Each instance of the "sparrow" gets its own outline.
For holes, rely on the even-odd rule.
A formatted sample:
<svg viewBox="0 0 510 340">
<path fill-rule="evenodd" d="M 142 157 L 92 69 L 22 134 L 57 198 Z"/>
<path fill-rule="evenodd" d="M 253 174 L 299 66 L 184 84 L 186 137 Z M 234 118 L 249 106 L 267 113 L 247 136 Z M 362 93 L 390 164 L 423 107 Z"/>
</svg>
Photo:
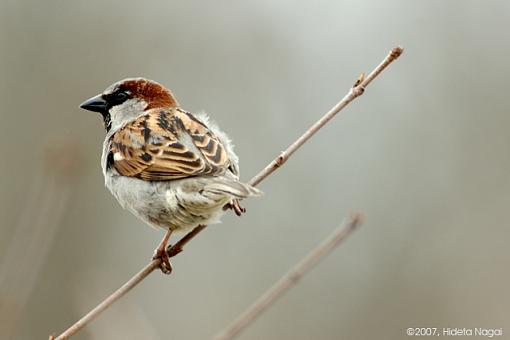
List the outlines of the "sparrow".
<svg viewBox="0 0 510 340">
<path fill-rule="evenodd" d="M 87 100 L 79 106 L 83 109 L 100 113 L 103 119 L 106 135 L 103 145 L 101 164 L 106 186 L 123 207 L 151 226 L 165 229 L 167 233 L 156 250 L 153 258 L 161 258 L 161 270 L 169 274 L 171 267 L 165 247 L 173 231 L 186 232 L 200 225 L 219 223 L 225 206 L 230 207 L 239 215 L 245 210 L 239 205 L 239 200 L 261 195 L 261 191 L 248 184 L 239 181 L 239 160 L 233 149 L 232 140 L 205 114 L 193 114 L 181 108 L 172 92 L 157 82 L 143 78 L 128 78 L 112 84 L 100 94 Z"/>
</svg>

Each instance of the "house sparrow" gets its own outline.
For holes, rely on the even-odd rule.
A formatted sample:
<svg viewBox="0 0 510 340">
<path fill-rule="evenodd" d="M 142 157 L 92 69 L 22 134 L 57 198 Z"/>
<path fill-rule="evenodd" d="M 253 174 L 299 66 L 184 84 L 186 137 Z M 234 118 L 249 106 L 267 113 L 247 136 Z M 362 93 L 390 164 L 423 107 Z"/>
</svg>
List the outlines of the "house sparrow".
<svg viewBox="0 0 510 340">
<path fill-rule="evenodd" d="M 258 189 L 239 181 L 238 157 L 233 151 L 233 146 L 228 136 L 209 120 L 205 114 L 195 115 L 182 109 L 170 91 L 156 82 L 142 78 L 128 78 L 110 85 L 103 93 L 84 101 L 79 107 L 91 111 L 98 112 L 102 115 L 106 132 L 101 162 L 106 186 L 117 199 L 121 206 L 152 226 L 167 229 L 167 234 L 156 250 L 155 258 L 162 258 L 162 270 L 168 273 L 171 269 L 165 247 L 172 231 L 188 231 L 200 225 L 218 223 L 226 205 L 230 204 L 238 215 L 244 210 L 239 206 L 238 200 L 262 194 Z"/>
</svg>

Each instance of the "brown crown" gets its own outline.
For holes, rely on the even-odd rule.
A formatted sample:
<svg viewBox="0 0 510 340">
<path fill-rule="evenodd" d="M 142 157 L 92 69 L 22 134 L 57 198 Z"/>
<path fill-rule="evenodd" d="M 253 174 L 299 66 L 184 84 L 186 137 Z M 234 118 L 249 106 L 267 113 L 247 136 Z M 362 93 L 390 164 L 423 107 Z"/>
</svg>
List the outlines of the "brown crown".
<svg viewBox="0 0 510 340">
<path fill-rule="evenodd" d="M 144 78 L 138 78 L 136 79 L 127 79 L 121 82 L 119 86 L 121 89 L 130 91 L 132 97 L 141 98 L 149 104 L 146 109 L 159 108 L 165 108 L 179 106 L 178 102 L 170 91 L 158 83 Z"/>
</svg>

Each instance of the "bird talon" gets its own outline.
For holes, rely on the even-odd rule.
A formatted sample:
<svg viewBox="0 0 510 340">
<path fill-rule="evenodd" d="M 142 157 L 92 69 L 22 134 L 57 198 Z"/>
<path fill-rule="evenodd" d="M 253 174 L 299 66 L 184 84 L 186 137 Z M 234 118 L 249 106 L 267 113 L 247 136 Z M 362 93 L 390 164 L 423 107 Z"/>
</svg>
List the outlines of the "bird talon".
<svg viewBox="0 0 510 340">
<path fill-rule="evenodd" d="M 246 209 L 240 205 L 240 200 L 238 199 L 233 199 L 232 201 L 224 205 L 223 210 L 227 210 L 232 209 L 237 216 L 241 216 L 242 214 L 246 212 Z"/>
<path fill-rule="evenodd" d="M 237 216 L 241 216 L 242 214 L 246 212 L 246 209 L 240 205 L 240 201 L 238 199 L 234 199 L 231 204 L 231 206 Z"/>
<path fill-rule="evenodd" d="M 159 259 L 161 261 L 159 267 L 162 272 L 163 273 L 167 275 L 171 273 L 173 269 L 171 263 L 170 263 L 168 254 L 164 248 L 162 249 L 157 248 L 154 255 L 151 260 L 157 260 Z"/>
</svg>

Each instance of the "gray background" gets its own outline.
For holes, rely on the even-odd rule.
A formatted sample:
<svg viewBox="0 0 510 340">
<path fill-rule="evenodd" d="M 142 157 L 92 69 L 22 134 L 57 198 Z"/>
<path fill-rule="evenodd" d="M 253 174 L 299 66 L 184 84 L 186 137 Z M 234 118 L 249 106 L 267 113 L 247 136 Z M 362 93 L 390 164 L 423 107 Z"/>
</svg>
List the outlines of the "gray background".
<svg viewBox="0 0 510 340">
<path fill-rule="evenodd" d="M 227 1 L 218 2 L 118 1 L 1 1 L 0 6 L 0 101 L 1 105 L 0 164 L 0 339 L 43 339 L 66 328 L 146 264 L 162 235 L 122 210 L 103 185 L 99 162 L 104 132 L 99 116 L 79 109 L 78 104 L 115 81 L 130 76 L 146 76 L 171 87 L 183 107 L 192 111 L 206 110 L 234 140 L 241 159 L 242 178 L 247 181 L 344 95 L 361 71 L 369 72 L 395 44 L 405 46 L 404 55 L 369 87 L 365 95 L 340 114 L 280 170 L 261 184 L 265 197 L 245 202 L 249 212 L 240 219 L 229 213 L 222 224 L 208 228 L 175 259 L 173 276 L 153 275 L 83 331 L 75 339 L 208 339 L 233 319 L 286 270 L 329 234 L 351 209 L 365 212 L 365 225 L 239 337 L 243 339 L 404 339 L 406 327 L 488 327 L 510 332 L 508 287 L 510 174 L 508 94 L 510 2 L 502 1 Z"/>
</svg>

